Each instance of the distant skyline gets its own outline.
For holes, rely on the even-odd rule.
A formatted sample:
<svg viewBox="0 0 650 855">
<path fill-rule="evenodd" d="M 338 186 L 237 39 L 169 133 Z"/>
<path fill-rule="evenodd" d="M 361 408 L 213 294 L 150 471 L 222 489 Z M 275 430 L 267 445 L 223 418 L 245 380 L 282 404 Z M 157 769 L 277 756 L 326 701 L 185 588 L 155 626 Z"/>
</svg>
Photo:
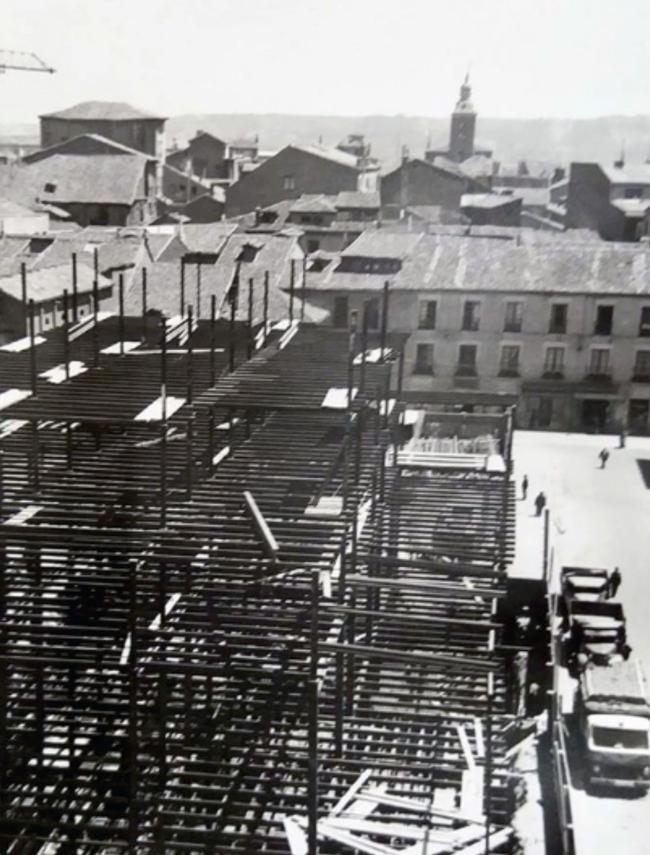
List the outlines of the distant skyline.
<svg viewBox="0 0 650 855">
<path fill-rule="evenodd" d="M 650 2 L 644 0 L 482 0 L 221 0 L 2 0 L 1 49 L 33 51 L 58 71 L 53 75 L 9 71 L 0 77 L 0 124 L 36 123 L 38 114 L 61 109 L 86 100 L 126 101 L 145 110 L 169 116 L 187 113 L 292 113 L 342 115 L 388 115 L 447 116 L 452 109 L 463 77 L 469 67 L 475 106 L 480 116 L 507 118 L 587 118 L 605 115 L 646 115 L 650 113 L 648 82 L 650 75 Z"/>
</svg>

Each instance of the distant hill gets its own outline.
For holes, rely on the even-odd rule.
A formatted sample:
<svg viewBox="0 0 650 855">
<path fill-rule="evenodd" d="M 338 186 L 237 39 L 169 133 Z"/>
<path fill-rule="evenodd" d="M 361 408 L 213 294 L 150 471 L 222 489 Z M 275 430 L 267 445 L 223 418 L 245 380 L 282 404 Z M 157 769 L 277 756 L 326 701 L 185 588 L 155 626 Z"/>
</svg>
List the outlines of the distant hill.
<svg viewBox="0 0 650 855">
<path fill-rule="evenodd" d="M 176 116 L 168 122 L 168 139 L 176 138 L 181 145 L 200 128 L 228 138 L 238 138 L 258 134 L 262 149 L 277 149 L 290 142 L 317 142 L 321 137 L 324 144 L 335 145 L 350 133 L 363 133 L 372 145 L 373 154 L 387 167 L 398 163 L 402 146 L 407 145 L 412 156 L 421 155 L 429 138 L 433 147 L 444 146 L 448 140 L 449 118 L 434 118 L 411 116 L 362 116 L 358 117 L 257 114 L 201 114 Z M 627 160 L 641 162 L 650 155 L 650 116 L 626 117 L 614 116 L 583 120 L 543 119 L 494 119 L 478 117 L 477 142 L 494 150 L 495 158 L 503 163 L 513 164 L 522 159 L 567 164 L 572 160 L 588 160 L 610 162 L 618 157 L 624 139 Z"/>
<path fill-rule="evenodd" d="M 290 142 L 314 143 L 321 139 L 325 145 L 335 145 L 350 133 L 363 133 L 372 144 L 373 153 L 386 169 L 398 162 L 402 146 L 407 145 L 412 156 L 421 155 L 429 139 L 434 148 L 444 146 L 448 138 L 449 118 L 435 118 L 411 116 L 365 116 L 355 117 L 266 114 L 189 114 L 172 117 L 167 124 L 168 141 L 176 140 L 183 145 L 199 128 L 230 139 L 259 135 L 261 149 L 276 150 Z M 506 164 L 513 164 L 522 159 L 567 165 L 571 160 L 611 162 L 619 156 L 623 142 L 628 162 L 644 162 L 650 155 L 650 116 L 610 116 L 584 120 L 550 119 L 493 119 L 479 116 L 477 135 L 479 144 L 492 148 L 496 159 Z M 38 136 L 37 126 L 0 124 L 0 138 L 8 136 Z"/>
</svg>

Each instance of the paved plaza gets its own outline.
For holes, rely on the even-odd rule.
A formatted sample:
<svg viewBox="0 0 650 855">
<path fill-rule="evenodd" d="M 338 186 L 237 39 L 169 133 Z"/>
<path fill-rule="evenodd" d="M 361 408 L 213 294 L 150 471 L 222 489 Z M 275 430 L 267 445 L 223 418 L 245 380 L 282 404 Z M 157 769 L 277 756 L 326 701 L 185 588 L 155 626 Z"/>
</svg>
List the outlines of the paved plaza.
<svg viewBox="0 0 650 855">
<path fill-rule="evenodd" d="M 519 501 L 517 505 L 517 552 L 513 574 L 540 578 L 543 552 L 543 521 L 535 516 L 534 498 L 541 489 L 546 493 L 550 514 L 550 538 L 554 569 L 552 583 L 556 582 L 560 567 L 565 564 L 612 568 L 619 565 L 623 579 L 617 598 L 623 603 L 627 618 L 628 638 L 646 673 L 650 673 L 650 491 L 646 488 L 637 460 L 650 460 L 650 439 L 629 437 L 625 449 L 620 450 L 618 436 L 524 432 L 516 432 L 514 446 L 514 457 Z M 572 798 L 578 855 L 606 855 L 617 851 L 632 855 L 648 855 L 650 848 L 647 831 L 650 814 L 650 797 L 633 798 L 587 795 L 578 777 Z M 601 470 L 597 454 L 604 446 L 611 452 L 606 468 Z M 526 473 L 530 482 L 527 502 L 521 501 L 521 481 Z"/>
</svg>

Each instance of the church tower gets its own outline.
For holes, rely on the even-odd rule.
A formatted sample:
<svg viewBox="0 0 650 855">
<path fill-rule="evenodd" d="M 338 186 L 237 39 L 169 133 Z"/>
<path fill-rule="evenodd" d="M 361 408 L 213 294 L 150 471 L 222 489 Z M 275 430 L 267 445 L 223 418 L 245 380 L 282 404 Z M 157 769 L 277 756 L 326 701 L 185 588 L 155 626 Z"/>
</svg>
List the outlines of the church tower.
<svg viewBox="0 0 650 855">
<path fill-rule="evenodd" d="M 476 120 L 477 115 L 471 102 L 471 88 L 469 84 L 469 75 L 467 75 L 460 89 L 460 97 L 452 113 L 451 122 L 449 148 L 449 157 L 452 161 L 460 163 L 471 157 L 474 153 L 474 143 Z"/>
</svg>

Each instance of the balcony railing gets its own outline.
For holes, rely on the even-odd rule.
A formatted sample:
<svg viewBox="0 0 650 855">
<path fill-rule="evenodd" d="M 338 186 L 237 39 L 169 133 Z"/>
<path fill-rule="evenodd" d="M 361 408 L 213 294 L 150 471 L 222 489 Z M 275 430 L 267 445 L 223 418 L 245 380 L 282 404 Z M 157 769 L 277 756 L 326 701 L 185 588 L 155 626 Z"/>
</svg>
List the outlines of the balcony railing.
<svg viewBox="0 0 650 855">
<path fill-rule="evenodd" d="M 561 380 L 564 379 L 564 369 L 546 369 L 542 375 L 543 379 Z"/>
</svg>

